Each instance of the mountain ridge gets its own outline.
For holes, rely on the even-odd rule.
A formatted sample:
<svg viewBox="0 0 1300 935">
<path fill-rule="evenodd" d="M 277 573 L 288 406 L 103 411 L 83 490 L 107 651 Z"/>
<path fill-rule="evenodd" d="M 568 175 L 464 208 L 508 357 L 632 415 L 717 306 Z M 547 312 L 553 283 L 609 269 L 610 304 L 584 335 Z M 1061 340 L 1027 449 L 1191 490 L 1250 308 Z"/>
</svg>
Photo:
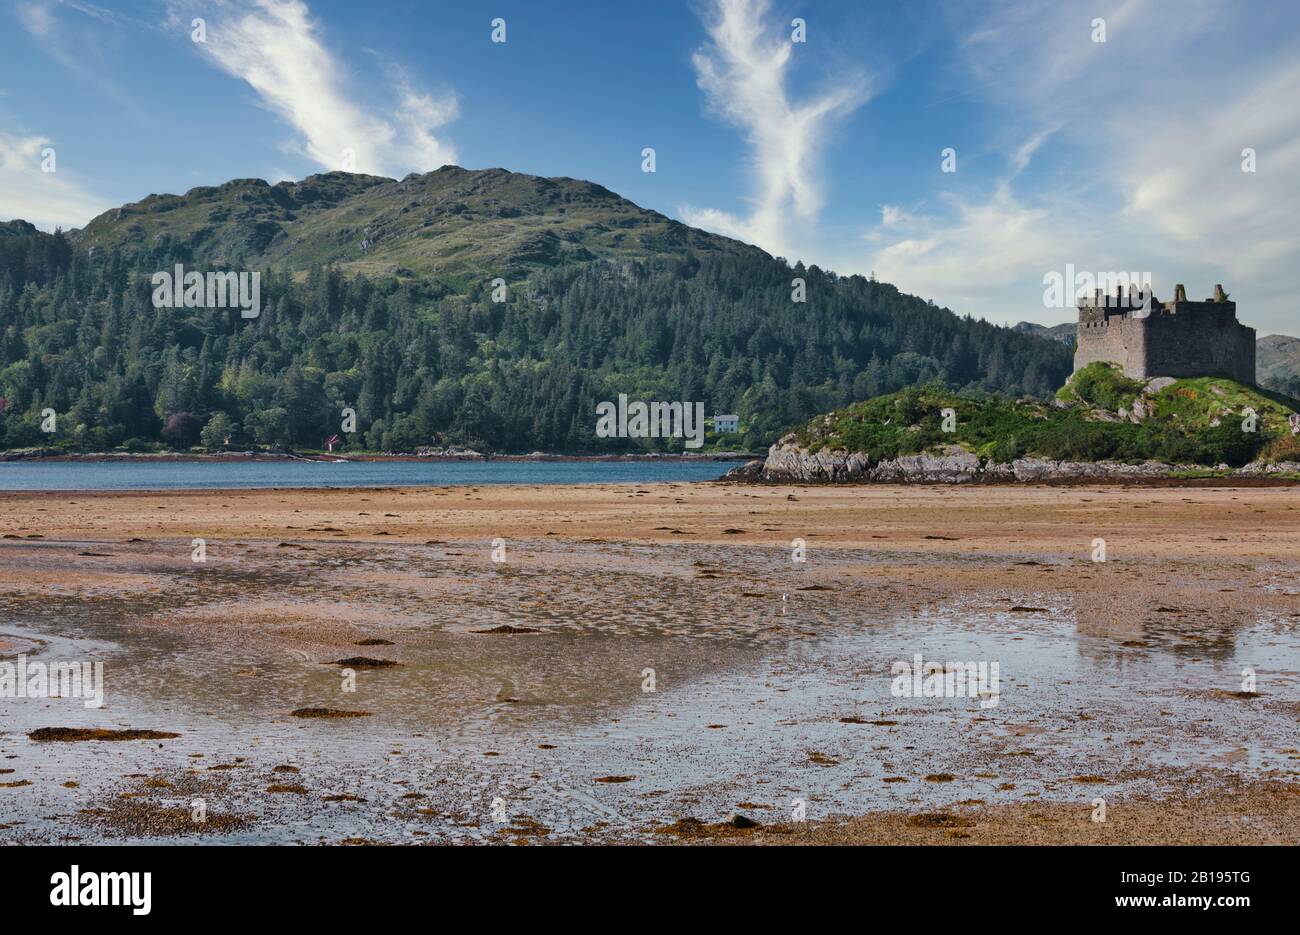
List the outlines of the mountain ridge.
<svg viewBox="0 0 1300 935">
<path fill-rule="evenodd" d="M 677 449 L 681 439 L 595 438 L 595 404 L 617 398 L 694 401 L 741 416 L 741 433 L 711 440 L 710 445 L 754 450 L 815 413 L 936 378 L 972 392 L 1048 397 L 1070 371 L 1069 348 L 955 313 L 882 282 L 789 262 L 744 243 L 688 227 L 588 181 L 446 167 L 400 180 L 326 172 L 292 184 L 240 179 L 179 194 L 155 194 L 100 215 L 79 230 L 49 235 L 12 221 L 0 237 L 0 393 L 8 403 L 0 422 L 0 446 L 143 450 L 158 444 L 315 447 L 340 430 L 340 411 L 355 410 L 358 424 L 342 442 L 350 450 L 388 451 L 461 445 L 499 452 L 610 453 Z M 262 271 L 260 315 L 244 320 L 239 309 L 155 306 L 150 277 L 179 263 L 194 271 Z M 46 409 L 59 416 L 54 438 L 40 428 Z"/>
<path fill-rule="evenodd" d="M 1058 341 L 1073 346 L 1075 342 L 1077 326 L 1075 322 L 1069 322 L 1048 326 L 1026 321 L 1022 321 L 1011 327 L 1016 331 Z"/>
<path fill-rule="evenodd" d="M 197 262 L 279 265 L 297 271 L 328 264 L 367 275 L 432 276 L 463 292 L 470 278 L 494 271 L 509 280 L 520 280 L 538 268 L 568 261 L 646 256 L 692 250 L 753 251 L 759 248 L 690 227 L 630 201 L 595 183 L 568 177 L 542 177 L 495 168 L 475 170 L 446 166 L 431 172 L 396 179 L 343 172 L 318 173 L 297 182 L 269 183 L 261 179 L 237 179 L 215 186 L 197 186 L 184 195 L 154 194 L 103 213 L 67 236 L 80 247 L 139 249 L 167 236 L 191 250 Z"/>
<path fill-rule="evenodd" d="M 1277 334 L 1263 336 L 1257 340 L 1257 380 L 1260 385 L 1300 398 L 1300 338 Z"/>
</svg>

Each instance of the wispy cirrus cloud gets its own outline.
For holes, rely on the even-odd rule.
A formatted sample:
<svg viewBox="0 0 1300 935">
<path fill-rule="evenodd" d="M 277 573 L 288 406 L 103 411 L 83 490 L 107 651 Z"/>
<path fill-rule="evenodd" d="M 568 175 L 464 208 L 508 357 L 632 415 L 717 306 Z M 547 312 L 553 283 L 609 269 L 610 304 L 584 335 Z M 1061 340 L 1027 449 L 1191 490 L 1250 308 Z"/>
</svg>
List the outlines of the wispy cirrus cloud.
<svg viewBox="0 0 1300 935">
<path fill-rule="evenodd" d="M 296 129 L 300 135 L 293 148 L 327 170 L 347 168 L 360 172 L 394 176 L 434 170 L 457 159 L 454 146 L 434 132 L 458 116 L 458 100 L 452 91 L 433 93 L 415 89 L 401 72 L 393 70 L 389 101 L 381 103 L 362 97 L 358 88 L 350 87 L 344 67 L 323 42 L 320 29 L 302 0 L 255 0 L 251 2 L 226 2 L 197 14 L 206 17 L 206 42 L 195 43 L 208 60 L 226 73 L 249 83 L 262 104 Z"/>
<path fill-rule="evenodd" d="M 1064 257 L 1092 256 L 1093 244 L 1080 241 L 1075 233 L 1058 225 L 1050 208 L 1028 205 L 1014 195 L 1008 183 L 1003 182 L 989 196 L 971 197 L 946 192 L 938 198 L 942 210 L 914 211 L 895 205 L 882 205 L 880 223 L 863 235 L 872 252 L 871 267 L 880 278 L 922 295 L 937 297 L 945 304 L 964 309 L 993 293 L 1025 281 L 1026 272 L 1040 278 L 1045 270 L 1056 269 Z"/>
<path fill-rule="evenodd" d="M 1125 213 L 1147 222 L 1176 249 L 1222 268 L 1238 277 L 1258 277 L 1281 273 L 1292 279 L 1300 262 L 1300 232 L 1295 219 L 1300 206 L 1295 180 L 1300 177 L 1300 113 L 1295 103 L 1300 97 L 1300 64 L 1292 63 L 1260 76 L 1240 93 L 1220 99 L 1212 111 L 1150 114 L 1146 125 L 1148 132 L 1134 140 L 1117 166 L 1117 177 L 1125 195 Z M 1241 171 L 1249 150 L 1254 153 L 1255 172 Z M 1171 151 L 1181 154 L 1175 161 L 1169 158 Z"/>
<path fill-rule="evenodd" d="M 745 134 L 753 180 L 752 209 L 746 217 L 712 207 L 678 206 L 685 222 L 754 243 L 775 254 L 789 255 L 799 232 L 816 218 L 825 200 L 818 162 L 830 125 L 863 104 L 870 96 L 869 82 L 861 71 L 839 76 L 834 85 L 805 100 L 793 101 L 787 86 L 795 46 L 787 33 L 766 23 L 770 8 L 769 0 L 715 0 L 707 27 L 709 42 L 692 57 L 698 83 L 710 109 Z"/>
<path fill-rule="evenodd" d="M 993 110 L 1007 168 L 992 178 L 936 175 L 935 195 L 902 224 L 880 224 L 867 232 L 868 265 L 900 286 L 994 318 L 1060 318 L 1035 306 L 1044 273 L 1072 263 L 1081 268 L 1153 271 L 1158 292 L 1181 280 L 1207 291 L 1218 279 L 1237 287 L 1245 318 L 1264 327 L 1293 329 L 1294 270 L 1300 263 L 1300 231 L 1293 222 L 1300 205 L 1293 180 L 1300 172 L 1300 113 L 1293 104 L 1300 92 L 1300 42 L 1293 32 L 1269 30 L 1270 6 L 1245 0 L 1099 0 L 1085 17 L 1072 5 L 1043 0 L 1019 0 L 953 16 L 959 54 L 957 77 L 965 96 Z M 1030 179 L 1021 175 L 1048 146 L 1055 150 L 1055 171 Z M 1093 42 L 1091 22 L 1096 16 L 1106 20 L 1106 43 Z M 1244 148 L 1257 151 L 1258 172 L 1241 171 Z"/>
<path fill-rule="evenodd" d="M 881 205 L 881 221 L 862 238 L 873 250 L 871 269 L 881 278 L 923 295 L 940 297 L 945 304 L 965 308 L 991 293 L 1025 281 L 1026 272 L 1041 277 L 1044 270 L 1055 269 L 1065 255 L 1075 262 L 1095 262 L 1096 250 L 1089 230 L 1059 224 L 1061 213 L 1087 210 L 1061 200 L 1035 199 L 1031 202 L 1017 196 L 1013 187 L 1017 176 L 1029 168 L 1034 156 L 1060 127 L 1055 124 L 1036 131 L 1004 154 L 1007 167 L 989 192 L 939 191 L 933 203 L 914 208 L 893 204 Z"/>
<path fill-rule="evenodd" d="M 88 191 L 75 179 L 57 170 L 57 158 L 52 167 L 57 171 L 43 171 L 43 164 L 49 166 L 45 152 L 51 148 L 51 140 L 39 135 L 23 136 L 13 135 L 0 131 L 0 220 L 22 219 L 44 229 L 81 227 L 88 220 L 110 207 L 108 203 Z"/>
<path fill-rule="evenodd" d="M 55 33 L 55 22 L 49 5 L 44 3 L 20 3 L 14 9 L 22 26 L 32 36 L 39 39 L 50 39 Z"/>
<path fill-rule="evenodd" d="M 77 76 L 89 87 L 113 99 L 141 123 L 151 122 L 135 101 L 111 76 L 113 62 L 102 41 L 103 33 L 100 28 L 106 23 L 117 25 L 140 25 L 134 21 L 91 4 L 62 0 L 30 0 L 15 4 L 14 11 L 19 24 L 38 47 L 61 66 Z M 61 16 L 70 11 L 72 16 Z M 87 18 L 96 22 L 87 23 Z"/>
</svg>

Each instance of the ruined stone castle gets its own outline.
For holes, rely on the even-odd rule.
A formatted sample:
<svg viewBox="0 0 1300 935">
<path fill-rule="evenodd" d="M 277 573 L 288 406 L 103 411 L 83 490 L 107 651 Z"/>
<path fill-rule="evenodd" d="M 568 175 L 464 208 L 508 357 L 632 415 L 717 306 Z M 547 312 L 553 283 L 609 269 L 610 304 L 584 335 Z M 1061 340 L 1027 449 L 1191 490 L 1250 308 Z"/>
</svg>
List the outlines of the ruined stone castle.
<svg viewBox="0 0 1300 935">
<path fill-rule="evenodd" d="M 1256 331 L 1236 321 L 1236 306 L 1218 284 L 1213 297 L 1202 301 L 1188 301 L 1183 285 L 1177 285 L 1174 300 L 1161 303 L 1148 291 L 1103 296 L 1098 289 L 1091 300 L 1080 301 L 1074 371 L 1099 360 L 1120 363 L 1126 376 L 1137 380 L 1155 377 L 1225 376 L 1251 386 L 1255 383 L 1256 351 Z"/>
</svg>

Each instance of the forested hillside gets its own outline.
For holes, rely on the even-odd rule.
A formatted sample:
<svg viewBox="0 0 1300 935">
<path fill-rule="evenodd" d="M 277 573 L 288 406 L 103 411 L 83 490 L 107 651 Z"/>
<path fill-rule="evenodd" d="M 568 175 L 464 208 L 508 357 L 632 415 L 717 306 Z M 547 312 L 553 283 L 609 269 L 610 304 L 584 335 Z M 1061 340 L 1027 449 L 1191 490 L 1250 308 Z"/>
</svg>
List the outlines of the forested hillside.
<svg viewBox="0 0 1300 935">
<path fill-rule="evenodd" d="M 110 212 L 77 233 L 46 235 L 19 221 L 0 226 L 0 448 L 60 444 L 85 450 L 222 444 L 317 447 L 340 428 L 342 408 L 356 409 L 358 431 L 345 440 L 351 449 L 410 450 L 422 445 L 460 443 L 497 451 L 631 451 L 652 443 L 594 437 L 595 404 L 623 393 L 639 399 L 704 401 L 706 411 L 739 413 L 743 433 L 721 441 L 757 449 L 816 413 L 936 378 L 959 389 L 1048 397 L 1070 372 L 1070 351 L 1058 343 L 965 319 L 885 284 L 787 264 L 756 249 L 680 225 L 588 183 L 446 169 L 397 181 L 335 173 L 277 187 L 251 181 L 151 199 Z M 243 320 L 238 309 L 153 308 L 149 277 L 178 263 L 197 270 L 261 270 L 261 315 Z M 48 407 L 58 414 L 57 433 L 42 433 L 40 412 Z M 499 276 L 509 283 L 505 302 L 493 302 L 491 280 Z M 791 301 L 794 277 L 806 280 L 806 302 Z"/>
</svg>

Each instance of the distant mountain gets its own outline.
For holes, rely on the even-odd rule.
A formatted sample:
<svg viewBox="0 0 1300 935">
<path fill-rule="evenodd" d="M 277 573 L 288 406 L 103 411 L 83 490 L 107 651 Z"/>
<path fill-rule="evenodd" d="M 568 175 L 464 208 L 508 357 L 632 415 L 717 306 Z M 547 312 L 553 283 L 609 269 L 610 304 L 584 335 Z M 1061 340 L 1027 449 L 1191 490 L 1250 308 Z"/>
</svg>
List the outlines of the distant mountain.
<svg viewBox="0 0 1300 935">
<path fill-rule="evenodd" d="M 625 451 L 681 447 L 681 440 L 596 438 L 595 404 L 619 397 L 704 402 L 707 412 L 736 412 L 742 432 L 715 442 L 757 448 L 816 413 L 931 379 L 970 391 L 1049 397 L 1070 372 L 1071 354 L 1063 344 L 963 317 L 874 280 L 784 262 L 752 246 L 683 225 L 587 181 L 447 167 L 398 180 L 336 172 L 278 185 L 243 179 L 178 195 L 156 195 L 102 214 L 81 230 L 48 236 L 19 221 L 0 226 L 0 447 L 60 444 L 85 449 L 203 444 L 320 446 L 323 437 L 342 432 L 350 449 L 411 450 L 421 445 L 466 444 L 498 451 Z M 181 262 L 191 271 L 255 271 L 261 273 L 261 315 L 245 320 L 235 308 L 154 308 L 150 277 Z M 42 409 L 56 410 L 58 431 L 52 436 L 40 430 Z M 356 410 L 356 431 L 339 426 L 343 408 Z"/>
<path fill-rule="evenodd" d="M 405 277 L 432 276 L 463 288 L 487 275 L 519 280 L 535 270 L 573 262 L 708 253 L 759 255 L 759 249 L 700 231 L 640 207 L 594 183 L 566 178 L 545 178 L 494 169 L 474 171 L 448 165 L 435 171 L 398 180 L 335 171 L 273 186 L 259 179 L 238 179 L 219 186 L 195 188 L 184 195 L 155 195 L 100 215 L 71 237 L 81 248 L 139 248 L 167 242 L 184 246 L 196 262 L 217 265 L 246 264 L 302 270 L 329 263 L 348 273 Z"/>
<path fill-rule="evenodd" d="M 1300 338 L 1281 335 L 1270 335 L 1257 340 L 1256 380 L 1261 386 L 1296 397 L 1300 397 Z"/>
<path fill-rule="evenodd" d="M 0 237 L 8 237 L 31 236 L 37 234 L 37 229 L 31 224 L 25 221 L 19 220 L 14 220 L 6 222 L 0 221 Z"/>
<path fill-rule="evenodd" d="M 1074 321 L 1052 326 L 1046 326 L 1024 321 L 1013 326 L 1013 330 L 1018 332 L 1061 342 L 1073 347 L 1075 343 L 1077 334 L 1077 325 Z"/>
</svg>

